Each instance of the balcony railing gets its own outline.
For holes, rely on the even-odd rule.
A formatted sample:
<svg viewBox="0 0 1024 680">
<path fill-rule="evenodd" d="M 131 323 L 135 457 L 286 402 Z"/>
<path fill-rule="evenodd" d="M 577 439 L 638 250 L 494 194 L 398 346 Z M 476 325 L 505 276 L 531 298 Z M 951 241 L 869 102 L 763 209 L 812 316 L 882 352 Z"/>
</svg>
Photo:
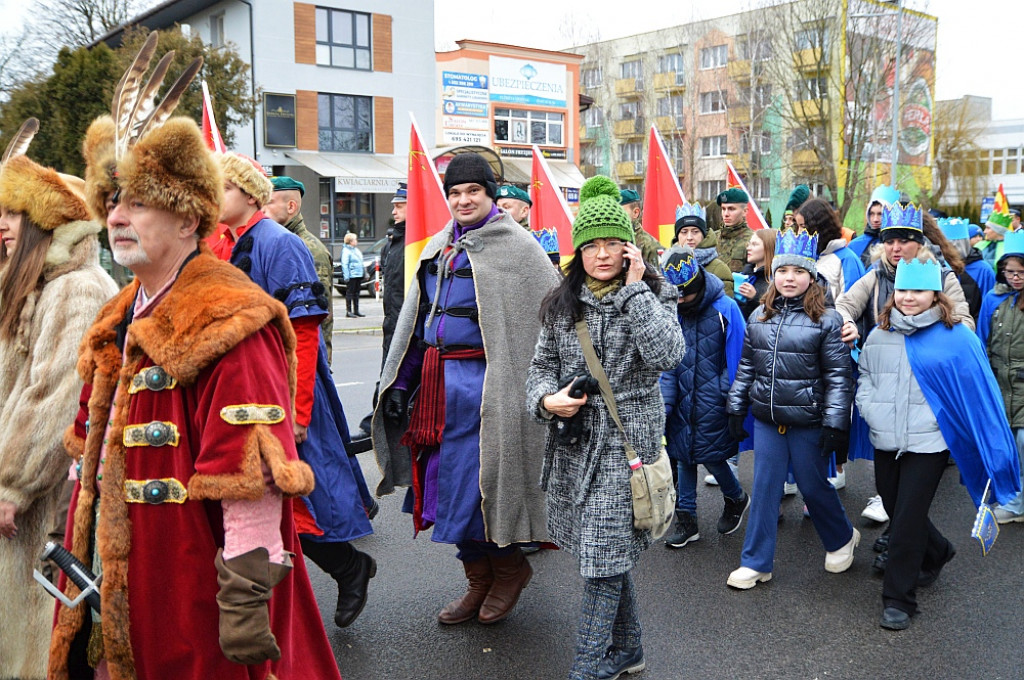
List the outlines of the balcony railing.
<svg viewBox="0 0 1024 680">
<path fill-rule="evenodd" d="M 685 89 L 685 74 L 682 72 L 666 72 L 655 74 L 653 80 L 654 88 L 657 90 L 680 91 Z"/>
<path fill-rule="evenodd" d="M 616 176 L 621 179 L 626 178 L 639 178 L 644 176 L 644 160 L 636 160 L 634 161 L 621 161 L 616 164 Z"/>
<path fill-rule="evenodd" d="M 638 136 L 642 136 L 646 131 L 646 123 L 643 117 L 619 120 L 614 122 L 613 132 L 616 137 L 625 138 Z"/>
<path fill-rule="evenodd" d="M 643 78 L 622 78 L 615 81 L 615 92 L 617 96 L 628 97 L 640 96 L 644 90 L 644 83 Z"/>
</svg>

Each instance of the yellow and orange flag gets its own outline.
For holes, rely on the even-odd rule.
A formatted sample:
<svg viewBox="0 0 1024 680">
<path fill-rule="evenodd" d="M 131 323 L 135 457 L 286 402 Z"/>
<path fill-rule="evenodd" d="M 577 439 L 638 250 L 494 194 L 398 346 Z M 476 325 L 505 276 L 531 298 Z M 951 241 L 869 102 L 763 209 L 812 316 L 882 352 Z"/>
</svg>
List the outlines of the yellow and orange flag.
<svg viewBox="0 0 1024 680">
<path fill-rule="evenodd" d="M 563 262 L 575 252 L 572 243 L 572 214 L 558 185 L 554 182 L 546 161 L 538 147 L 534 144 L 533 149 L 531 180 L 529 193 L 532 204 L 530 211 L 530 226 L 533 231 L 545 231 L 557 237 L 558 251 Z"/>
<path fill-rule="evenodd" d="M 644 187 L 642 228 L 667 248 L 675 238 L 676 207 L 684 203 L 685 199 L 672 162 L 667 153 L 660 135 L 653 125 L 650 130 L 646 172 Z"/>
<path fill-rule="evenodd" d="M 412 119 L 409 149 L 405 252 L 405 280 L 407 287 L 415 278 L 420 255 L 429 239 L 446 226 L 451 219 L 451 214 L 436 167 L 427 153 L 414 117 L 410 114 Z"/>
<path fill-rule="evenodd" d="M 993 213 L 1009 213 L 1009 204 L 1005 193 L 1003 184 L 1000 183 L 997 190 L 994 202 Z"/>
<path fill-rule="evenodd" d="M 730 161 L 726 159 L 727 169 L 727 188 L 740 188 L 748 195 L 748 205 L 746 217 L 746 222 L 749 228 L 756 230 L 769 227 L 764 217 L 758 207 L 753 197 L 745 185 L 740 176 Z"/>
</svg>

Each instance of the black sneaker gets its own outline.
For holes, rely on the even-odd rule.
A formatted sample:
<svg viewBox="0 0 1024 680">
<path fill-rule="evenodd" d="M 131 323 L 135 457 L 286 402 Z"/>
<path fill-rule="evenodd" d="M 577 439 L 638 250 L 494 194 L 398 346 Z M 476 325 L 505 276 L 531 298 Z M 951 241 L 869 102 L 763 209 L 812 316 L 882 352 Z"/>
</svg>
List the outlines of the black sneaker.
<svg viewBox="0 0 1024 680">
<path fill-rule="evenodd" d="M 886 551 L 888 547 L 890 535 L 888 527 L 875 541 L 873 547 L 874 552 L 881 553 Z"/>
<path fill-rule="evenodd" d="M 890 630 L 904 630 L 910 626 L 910 617 L 907 613 L 893 607 L 885 607 L 882 615 L 880 619 L 880 627 Z"/>
<path fill-rule="evenodd" d="M 887 563 L 889 556 L 888 550 L 886 550 L 877 555 L 872 564 L 872 568 L 876 573 L 883 574 L 886 570 Z"/>
<path fill-rule="evenodd" d="M 596 677 L 600 680 L 616 680 L 623 674 L 639 673 L 645 669 L 644 655 L 642 645 L 630 650 L 622 650 L 613 646 L 608 649 L 599 665 Z"/>
<path fill-rule="evenodd" d="M 750 496 L 745 493 L 740 499 L 735 499 L 725 498 L 723 512 L 717 524 L 717 529 L 720 534 L 730 534 L 736 531 L 741 525 L 745 513 L 750 504 Z"/>
<path fill-rule="evenodd" d="M 676 523 L 674 532 L 665 538 L 665 546 L 671 548 L 681 548 L 687 544 L 696 541 L 700 538 L 699 531 L 695 517 L 689 513 L 683 512 L 676 512 Z"/>
</svg>

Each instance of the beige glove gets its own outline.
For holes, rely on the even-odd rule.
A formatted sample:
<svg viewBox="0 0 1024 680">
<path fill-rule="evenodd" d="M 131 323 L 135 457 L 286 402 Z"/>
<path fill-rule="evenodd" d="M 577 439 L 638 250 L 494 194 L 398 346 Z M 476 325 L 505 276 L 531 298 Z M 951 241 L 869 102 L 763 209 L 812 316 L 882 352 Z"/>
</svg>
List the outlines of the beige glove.
<svg viewBox="0 0 1024 680">
<path fill-rule="evenodd" d="M 215 561 L 218 577 L 219 590 L 216 597 L 220 611 L 219 624 L 219 639 L 221 648 L 226 658 L 233 662 L 245 665 L 280 659 L 281 653 L 270 627 L 268 604 L 272 590 L 292 569 L 291 564 L 282 565 L 270 563 L 268 551 L 264 548 L 258 548 L 226 561 L 222 559 L 222 549 L 218 551 Z"/>
</svg>

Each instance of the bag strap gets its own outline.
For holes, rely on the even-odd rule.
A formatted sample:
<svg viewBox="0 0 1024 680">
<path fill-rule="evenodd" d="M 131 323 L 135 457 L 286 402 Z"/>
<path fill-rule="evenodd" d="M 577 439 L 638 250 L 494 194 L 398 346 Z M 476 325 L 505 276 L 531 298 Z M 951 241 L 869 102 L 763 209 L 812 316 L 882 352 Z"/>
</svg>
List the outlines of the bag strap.
<svg viewBox="0 0 1024 680">
<path fill-rule="evenodd" d="M 575 325 L 582 351 L 591 374 L 598 380 L 600 391 L 611 416 L 622 436 L 628 464 L 634 470 L 642 466 L 642 462 L 628 439 L 618 413 L 616 402 L 607 376 L 596 354 L 585 320 L 581 319 L 576 321 Z"/>
</svg>

